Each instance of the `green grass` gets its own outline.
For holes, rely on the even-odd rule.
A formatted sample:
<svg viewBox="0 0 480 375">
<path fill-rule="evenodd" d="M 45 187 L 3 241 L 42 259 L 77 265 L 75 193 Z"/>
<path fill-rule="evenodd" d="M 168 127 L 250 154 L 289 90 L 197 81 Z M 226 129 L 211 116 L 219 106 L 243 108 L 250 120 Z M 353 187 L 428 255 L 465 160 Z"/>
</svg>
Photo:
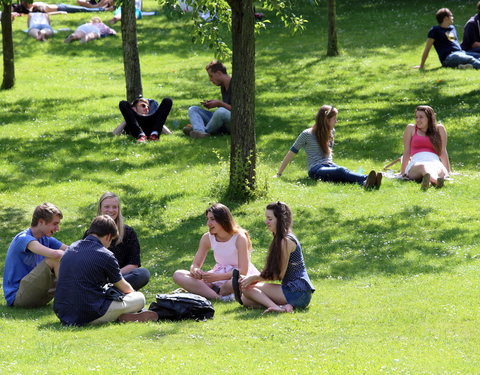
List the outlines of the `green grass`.
<svg viewBox="0 0 480 375">
<path fill-rule="evenodd" d="M 317 8 L 301 8 L 310 21 L 304 33 L 292 37 L 276 20 L 257 39 L 257 135 L 259 180 L 268 196 L 245 204 L 221 200 L 228 177 L 229 137 L 194 140 L 184 137 L 180 129 L 188 122 L 187 108 L 203 99 L 219 97 L 218 89 L 209 83 L 203 68 L 213 57 L 208 48 L 192 45 L 187 21 L 148 16 L 138 23 L 144 95 L 158 99 L 169 95 L 175 103 L 167 124 L 175 132 L 157 144 L 137 145 L 126 137 L 110 137 L 110 132 L 121 120 L 117 102 L 126 96 L 120 38 L 108 38 L 83 45 L 61 43 L 67 32 L 60 32 L 49 43 L 37 43 L 22 32 L 27 20 L 18 18 L 14 24 L 17 81 L 14 90 L 0 92 L 0 269 L 11 237 L 28 226 L 34 206 L 48 200 L 60 206 L 65 216 L 57 238 L 68 244 L 80 238 L 95 213 L 96 200 L 109 189 L 122 197 L 126 221 L 138 231 L 142 247 L 142 261 L 154 276 L 144 292 L 150 302 L 157 293 L 175 289 L 171 276 L 176 269 L 189 267 L 205 225 L 203 210 L 219 199 L 230 207 L 239 223 L 250 231 L 254 246 L 253 262 L 261 268 L 271 238 L 264 225 L 263 209 L 272 200 L 285 200 L 294 212 L 294 229 L 303 245 L 308 271 L 317 289 L 309 309 L 292 315 L 268 316 L 233 304 L 215 303 L 216 318 L 204 323 L 110 324 L 99 327 L 62 328 L 49 306 L 36 310 L 16 310 L 0 305 L 0 374 L 133 373 L 198 374 L 221 373 L 352 374 L 474 374 L 479 372 L 480 255 L 478 210 L 480 153 L 476 150 L 480 133 L 477 113 L 480 76 L 478 72 L 440 68 L 436 53 L 432 50 L 424 73 L 410 68 L 419 63 L 428 30 L 435 23 L 434 14 L 439 7 L 450 7 L 461 37 L 463 24 L 475 11 L 475 1 L 444 0 L 426 2 L 372 0 L 366 1 L 337 1 L 341 57 L 325 58 L 326 34 L 325 1 Z M 401 154 L 403 129 L 413 118 L 416 104 L 431 104 L 449 132 L 449 153 L 453 169 L 462 174 L 443 189 L 420 192 L 418 184 L 385 180 L 380 191 L 365 192 L 356 186 L 327 184 L 307 179 L 305 154 L 301 152 L 279 180 L 270 178 L 300 131 L 313 123 L 314 115 L 321 104 L 333 104 L 339 109 L 334 160 L 354 171 L 378 169 Z M 52 16 L 53 28 L 75 27 L 89 19 L 89 15 Z M 145 10 L 154 10 L 156 3 L 147 0 Z"/>
</svg>

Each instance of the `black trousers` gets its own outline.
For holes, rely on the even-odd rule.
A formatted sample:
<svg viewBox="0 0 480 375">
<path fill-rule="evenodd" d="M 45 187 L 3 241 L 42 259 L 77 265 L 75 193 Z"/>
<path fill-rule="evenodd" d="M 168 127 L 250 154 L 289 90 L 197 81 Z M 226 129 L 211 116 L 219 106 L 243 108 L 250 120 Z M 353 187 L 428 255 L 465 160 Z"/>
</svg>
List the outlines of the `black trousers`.
<svg viewBox="0 0 480 375">
<path fill-rule="evenodd" d="M 154 131 L 158 132 L 159 137 L 161 135 L 162 129 L 170 112 L 173 103 L 170 98 L 164 98 L 155 112 L 148 115 L 140 115 L 133 110 L 127 101 L 121 101 L 118 105 L 126 123 L 125 132 L 131 135 L 137 139 L 142 132 L 148 137 Z"/>
</svg>

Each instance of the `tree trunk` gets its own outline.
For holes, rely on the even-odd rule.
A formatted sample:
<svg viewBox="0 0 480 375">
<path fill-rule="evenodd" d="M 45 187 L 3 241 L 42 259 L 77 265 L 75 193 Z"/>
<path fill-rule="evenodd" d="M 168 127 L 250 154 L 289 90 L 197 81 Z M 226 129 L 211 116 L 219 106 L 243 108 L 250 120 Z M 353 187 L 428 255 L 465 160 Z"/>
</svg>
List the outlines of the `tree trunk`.
<svg viewBox="0 0 480 375">
<path fill-rule="evenodd" d="M 131 102 L 140 95 L 143 94 L 141 78 L 140 64 L 137 41 L 137 33 L 135 13 L 134 0 L 124 0 L 122 4 L 121 26 L 123 51 L 126 86 L 127 101 Z"/>
<path fill-rule="evenodd" d="M 336 0 L 328 0 L 328 37 L 327 56 L 339 56 L 337 41 L 336 20 Z"/>
<path fill-rule="evenodd" d="M 254 14 L 252 0 L 228 0 L 232 10 L 232 116 L 231 130 L 230 181 L 229 192 L 237 198 L 244 199 L 251 195 L 256 186 L 256 146 L 255 123 L 255 51 Z"/>
<path fill-rule="evenodd" d="M 13 36 L 12 33 L 11 7 L 11 3 L 4 1 L 2 1 L 3 8 L 1 18 L 2 39 L 3 51 L 3 81 L 0 89 L 9 89 L 13 87 L 15 79 L 14 58 Z"/>
</svg>

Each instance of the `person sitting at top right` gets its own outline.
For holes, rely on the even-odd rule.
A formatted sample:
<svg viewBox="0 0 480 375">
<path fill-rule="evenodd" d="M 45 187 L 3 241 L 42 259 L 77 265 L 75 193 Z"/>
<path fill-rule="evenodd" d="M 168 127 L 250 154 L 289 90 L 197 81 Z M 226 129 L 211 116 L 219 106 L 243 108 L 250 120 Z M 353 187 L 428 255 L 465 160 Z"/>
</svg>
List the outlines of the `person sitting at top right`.
<svg viewBox="0 0 480 375">
<path fill-rule="evenodd" d="M 477 14 L 471 17 L 467 22 L 464 27 L 463 40 L 461 44 L 461 48 L 465 51 L 477 53 L 480 58 L 480 0 L 477 4 Z"/>
<path fill-rule="evenodd" d="M 201 108 L 197 106 L 193 106 L 189 108 L 188 113 L 190 119 L 191 125 L 190 124 L 183 128 L 184 134 L 193 138 L 202 138 L 213 134 L 222 133 L 230 133 L 231 111 L 231 76 L 227 74 L 227 70 L 224 64 L 218 61 L 212 61 L 205 68 L 209 76 L 210 81 L 221 89 L 222 100 L 205 100 L 200 103 L 207 109 Z M 214 108 L 219 108 L 213 112 L 208 110 Z"/>
<path fill-rule="evenodd" d="M 454 18 L 452 12 L 446 8 L 441 8 L 436 13 L 436 18 L 439 25 L 434 26 L 430 29 L 424 50 L 422 56 L 420 65 L 414 68 L 423 69 L 433 44 L 439 57 L 440 61 L 444 67 L 449 67 L 463 69 L 473 68 L 480 69 L 480 60 L 475 57 L 476 53 L 467 52 L 463 51 L 458 41 L 457 33 L 453 23 Z"/>
</svg>

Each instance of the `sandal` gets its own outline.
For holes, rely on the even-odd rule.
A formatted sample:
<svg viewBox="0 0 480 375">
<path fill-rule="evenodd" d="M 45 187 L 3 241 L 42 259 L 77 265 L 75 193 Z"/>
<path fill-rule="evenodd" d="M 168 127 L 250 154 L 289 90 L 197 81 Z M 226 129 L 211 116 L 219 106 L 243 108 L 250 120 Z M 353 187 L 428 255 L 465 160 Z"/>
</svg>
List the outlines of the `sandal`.
<svg viewBox="0 0 480 375">
<path fill-rule="evenodd" d="M 240 274 L 238 269 L 234 269 L 233 271 L 232 280 L 232 285 L 235 297 L 235 299 L 239 304 L 243 305 L 242 298 L 241 300 L 242 293 L 240 288 L 239 281 Z"/>
</svg>

